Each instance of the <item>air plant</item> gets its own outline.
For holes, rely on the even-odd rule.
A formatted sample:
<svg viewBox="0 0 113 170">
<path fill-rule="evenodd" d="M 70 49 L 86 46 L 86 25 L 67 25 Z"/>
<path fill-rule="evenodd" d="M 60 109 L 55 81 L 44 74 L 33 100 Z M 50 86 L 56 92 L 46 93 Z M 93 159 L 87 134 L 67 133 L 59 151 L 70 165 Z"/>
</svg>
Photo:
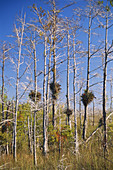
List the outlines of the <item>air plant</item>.
<svg viewBox="0 0 113 170">
<path fill-rule="evenodd" d="M 87 105 L 92 102 L 95 97 L 93 93 L 93 92 L 86 90 L 85 90 L 81 97 L 81 101 L 82 101 L 85 107 L 84 119 L 83 124 L 83 139 L 85 139 L 86 131 L 86 126 L 87 112 Z"/>
<path fill-rule="evenodd" d="M 35 93 L 32 89 L 29 94 L 29 98 L 34 102 L 35 102 Z M 36 96 L 36 102 L 40 101 L 41 99 L 41 93 L 37 91 Z"/>
<path fill-rule="evenodd" d="M 58 95 L 61 89 L 61 85 L 58 83 L 52 83 L 54 82 L 50 83 L 50 89 L 52 93 L 52 97 L 55 101 L 56 99 L 57 101 Z"/>
<path fill-rule="evenodd" d="M 68 116 L 72 115 L 73 111 L 71 109 L 67 109 L 63 112 Z"/>
<path fill-rule="evenodd" d="M 70 118 L 71 114 L 72 116 L 73 110 L 68 108 L 63 112 L 67 115 L 68 120 L 68 124 L 69 126 Z"/>
<path fill-rule="evenodd" d="M 95 97 L 93 93 L 93 92 L 85 90 L 81 97 L 81 101 L 82 101 L 85 107 L 90 103 L 92 102 Z"/>
</svg>

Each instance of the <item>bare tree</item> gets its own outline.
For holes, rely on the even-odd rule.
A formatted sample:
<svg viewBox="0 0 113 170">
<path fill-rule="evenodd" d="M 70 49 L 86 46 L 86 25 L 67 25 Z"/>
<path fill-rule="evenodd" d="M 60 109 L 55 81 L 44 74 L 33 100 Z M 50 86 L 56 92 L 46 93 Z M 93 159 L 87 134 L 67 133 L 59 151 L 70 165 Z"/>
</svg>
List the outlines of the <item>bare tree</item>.
<svg viewBox="0 0 113 170">
<path fill-rule="evenodd" d="M 52 34 L 50 33 L 51 34 L 50 43 L 49 57 L 49 62 L 48 69 L 48 73 L 47 86 L 46 99 L 46 110 L 47 114 L 46 112 L 47 116 L 47 127 L 48 125 L 48 117 L 49 111 L 50 97 L 50 86 L 51 72 L 51 57 L 52 53 L 51 55 L 52 47 Z"/>
<path fill-rule="evenodd" d="M 56 81 L 56 17 L 57 19 L 56 7 L 55 0 L 53 0 L 52 4 L 53 2 L 53 85 L 55 88 Z M 56 126 L 55 123 L 56 125 L 55 121 L 56 109 L 56 100 L 53 99 L 53 116 L 52 120 L 53 118 L 52 123 L 54 128 Z M 54 89 L 53 93 L 55 93 L 55 89 Z"/>
<path fill-rule="evenodd" d="M 5 48 L 4 50 L 5 47 L 3 45 L 3 56 L 2 69 L 2 93 L 1 97 L 2 101 L 2 120 L 4 120 L 4 73 L 5 59 Z"/>
<path fill-rule="evenodd" d="M 47 44 L 46 46 L 47 42 L 47 37 L 45 32 L 44 39 L 44 74 L 43 89 L 43 150 L 44 154 L 46 154 L 48 150 L 48 144 L 47 129 L 47 113 L 46 110 L 47 112 L 46 107 L 46 59 L 47 55 L 46 57 L 46 52 Z"/>
<path fill-rule="evenodd" d="M 9 51 L 13 48 L 11 47 L 7 44 L 5 43 L 7 42 L 3 42 L 1 56 L 2 56 L 1 61 L 2 59 L 2 91 L 1 95 L 2 105 L 2 120 L 4 120 L 4 103 L 5 105 L 4 101 L 4 97 L 5 93 L 4 95 L 5 83 L 5 79 L 4 81 L 5 77 L 4 75 L 5 73 L 5 61 L 7 60 L 8 56 L 7 55 L 8 51 Z"/>
<path fill-rule="evenodd" d="M 95 0 L 94 2 L 91 0 L 89 1 L 88 2 L 88 6 L 85 12 L 85 14 L 88 19 L 88 31 L 87 29 L 88 37 L 88 46 L 87 55 L 88 53 L 87 60 L 87 76 L 86 91 L 89 92 L 89 88 L 90 72 L 90 63 L 91 57 L 98 53 L 98 52 L 100 49 L 100 47 L 99 47 L 91 53 L 91 31 L 94 20 L 98 15 L 100 11 L 100 7 L 99 9 L 98 4 Z M 85 109 L 84 119 L 83 124 L 83 139 L 87 138 L 86 137 L 87 123 L 87 122 L 88 106 L 88 104 Z M 97 10 L 95 10 L 96 7 Z M 95 8 L 94 7 L 95 5 Z"/>
<path fill-rule="evenodd" d="M 35 36 L 35 32 L 34 35 L 34 39 L 32 43 L 33 47 L 34 62 L 34 92 L 35 98 L 34 102 L 35 106 L 34 113 L 34 119 L 33 134 L 33 150 L 34 164 L 35 165 L 37 166 L 37 160 L 36 145 L 36 119 L 37 105 L 37 70 L 36 66 L 37 60 L 36 55 L 36 51 Z"/>
<path fill-rule="evenodd" d="M 17 57 L 15 62 L 13 58 L 10 58 L 11 61 L 14 65 L 16 69 L 16 95 L 15 108 L 14 123 L 14 132 L 13 139 L 14 137 L 13 142 L 13 157 L 16 162 L 17 160 L 17 144 L 16 140 L 17 136 L 17 116 L 19 101 L 25 93 L 28 87 L 28 86 L 24 88 L 24 90 L 23 94 L 19 97 L 19 92 L 20 80 L 25 74 L 27 69 L 26 68 L 22 75 L 20 75 L 20 72 L 21 66 L 24 62 L 23 63 L 22 50 L 23 40 L 25 25 L 25 16 L 27 15 L 24 15 L 24 18 L 20 18 L 19 17 L 18 22 L 20 22 L 21 26 L 21 30 L 19 26 L 19 29 L 15 24 L 14 27 L 15 35 L 16 35 L 15 37 L 17 41 L 16 40 L 17 44 Z M 15 42 L 15 46 L 16 48 L 16 44 Z"/>
<path fill-rule="evenodd" d="M 108 23 L 110 19 L 110 14 L 111 16 L 112 17 L 110 9 L 110 7 L 108 7 L 111 5 L 112 7 L 113 5 L 111 0 L 110 3 L 111 4 L 109 5 L 108 1 L 109 0 L 107 0 L 107 4 L 104 8 L 103 6 L 104 10 L 102 10 L 106 12 L 104 12 L 105 16 L 105 22 L 106 20 L 105 28 L 105 56 L 104 61 L 103 76 L 103 117 L 104 133 L 104 140 L 103 138 L 104 142 L 104 146 L 103 144 L 104 148 L 104 158 L 105 156 L 106 151 L 107 139 L 107 132 L 106 117 L 106 88 L 107 74 L 107 70 L 108 56 L 112 51 L 111 49 L 113 45 L 113 42 L 109 48 L 108 47 L 108 30 L 112 25 L 111 23 L 110 27 L 108 24 L 110 23 Z"/>
<path fill-rule="evenodd" d="M 69 92 L 69 78 L 70 64 L 70 40 L 69 27 L 69 23 L 68 18 L 66 22 L 67 28 L 66 26 L 67 38 L 67 84 L 66 82 L 67 88 L 66 98 L 67 100 L 67 110 L 66 114 L 67 112 L 66 123 L 67 125 L 67 121 L 69 126 L 71 129 L 70 115 L 68 113 L 69 109 L 70 111 L 70 107 Z"/>
<path fill-rule="evenodd" d="M 74 101 L 74 123 L 75 133 L 74 137 L 75 147 L 75 151 L 77 154 L 78 150 L 78 142 L 77 127 L 77 118 L 76 103 L 76 73 L 77 69 L 76 66 L 75 51 L 75 34 L 73 34 L 73 70 L 74 74 L 73 81 L 73 87 Z"/>
<path fill-rule="evenodd" d="M 21 36 L 19 37 L 18 31 L 20 31 L 16 28 L 16 24 L 15 27 L 15 32 L 17 37 L 18 43 L 18 62 L 16 72 L 17 76 L 16 74 L 16 96 L 15 109 L 15 113 L 14 128 L 14 137 L 13 152 L 13 156 L 16 162 L 17 158 L 17 154 L 16 150 L 17 148 L 16 141 L 17 131 L 16 133 L 17 121 L 17 114 L 18 108 L 19 96 L 18 91 L 19 81 L 19 77 L 20 63 L 21 52 L 23 37 L 25 22 L 25 15 L 24 18 L 22 25 Z"/>
<path fill-rule="evenodd" d="M 32 138 L 30 130 L 30 126 L 29 115 L 27 118 L 28 130 L 28 146 L 30 149 L 31 154 L 32 152 L 32 144 L 31 143 L 32 139 L 30 138 Z"/>
</svg>

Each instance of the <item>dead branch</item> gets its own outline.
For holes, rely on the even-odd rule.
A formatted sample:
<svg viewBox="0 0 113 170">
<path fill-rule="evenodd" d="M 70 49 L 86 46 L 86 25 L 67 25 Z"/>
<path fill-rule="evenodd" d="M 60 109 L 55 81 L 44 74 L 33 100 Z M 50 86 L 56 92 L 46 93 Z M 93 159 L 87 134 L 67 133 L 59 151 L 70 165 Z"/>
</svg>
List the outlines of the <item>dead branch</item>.
<svg viewBox="0 0 113 170">
<path fill-rule="evenodd" d="M 10 121 L 10 122 L 14 119 L 9 119 L 5 120 L 1 122 L 0 121 L 0 125 L 3 125 L 5 123 Z M 2 126 L 0 126 L 0 127 L 1 127 Z"/>
<path fill-rule="evenodd" d="M 91 138 L 99 129 L 102 125 L 102 124 L 98 126 L 91 134 L 87 139 L 85 142 L 87 143 Z M 105 119 L 108 120 L 113 113 L 113 112 L 109 114 L 109 116 Z"/>
</svg>

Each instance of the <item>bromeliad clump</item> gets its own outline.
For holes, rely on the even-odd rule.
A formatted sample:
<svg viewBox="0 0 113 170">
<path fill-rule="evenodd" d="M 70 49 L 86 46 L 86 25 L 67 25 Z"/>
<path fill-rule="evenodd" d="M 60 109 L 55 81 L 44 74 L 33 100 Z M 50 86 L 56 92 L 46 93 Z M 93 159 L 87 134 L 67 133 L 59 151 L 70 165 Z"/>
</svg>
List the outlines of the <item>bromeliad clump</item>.
<svg viewBox="0 0 113 170">
<path fill-rule="evenodd" d="M 73 111 L 71 109 L 67 108 L 64 112 L 67 116 L 68 120 L 68 125 L 70 125 L 70 116 L 72 115 Z"/>
<path fill-rule="evenodd" d="M 90 103 L 92 102 L 95 97 L 93 93 L 90 91 L 85 90 L 81 97 L 81 101 L 83 102 L 84 106 L 86 106 Z"/>
<path fill-rule="evenodd" d="M 34 102 L 35 102 L 35 93 L 32 89 L 29 94 L 29 98 Z M 41 94 L 42 93 L 38 92 L 36 94 L 36 102 L 40 101 L 41 99 Z"/>
<path fill-rule="evenodd" d="M 61 89 L 61 85 L 59 83 L 55 83 L 54 85 L 53 81 L 51 84 L 50 82 L 50 89 L 52 93 L 52 97 L 55 101 L 56 99 L 57 101 L 58 95 Z"/>
<path fill-rule="evenodd" d="M 68 116 L 72 115 L 72 111 L 73 112 L 71 109 L 67 109 L 63 112 Z"/>
<path fill-rule="evenodd" d="M 85 90 L 81 97 L 81 101 L 83 102 L 85 109 L 84 117 L 83 126 L 83 137 L 84 141 L 86 137 L 86 127 L 87 113 L 87 108 L 88 104 L 92 102 L 95 97 L 93 93 L 91 91 Z"/>
</svg>

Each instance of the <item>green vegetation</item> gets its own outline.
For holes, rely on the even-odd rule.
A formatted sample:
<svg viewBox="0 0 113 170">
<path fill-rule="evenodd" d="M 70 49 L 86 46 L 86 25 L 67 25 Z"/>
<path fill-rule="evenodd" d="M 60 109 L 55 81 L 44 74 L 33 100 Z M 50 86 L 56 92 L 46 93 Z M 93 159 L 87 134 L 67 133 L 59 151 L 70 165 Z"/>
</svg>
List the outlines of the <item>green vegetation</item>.
<svg viewBox="0 0 113 170">
<path fill-rule="evenodd" d="M 30 19 L 26 19 L 26 14 L 19 16 L 14 25 L 13 35 L 11 35 L 12 40 L 7 43 L 4 41 L 1 45 L 0 53 L 1 57 L 1 75 L 0 122 L 0 169 L 21 169 L 25 170 L 29 169 L 50 170 L 96 170 L 113 169 L 113 96 L 112 92 L 113 86 L 113 71 L 111 62 L 113 62 L 112 53 L 113 55 L 113 41 L 110 37 L 112 33 L 111 29 L 113 25 L 113 14 L 112 10 L 113 2 L 112 0 L 103 1 L 93 0 L 84 1 L 81 5 L 81 10 L 75 3 L 71 3 L 59 8 L 55 0 L 50 0 L 44 10 L 39 4 L 37 5 L 33 4 L 31 8 L 32 14 Z M 73 11 L 69 19 L 64 10 L 69 7 Z M 14 98 L 10 101 L 10 92 L 14 93 Z M 7 68 L 6 62 L 10 63 L 11 68 Z M 5 88 L 9 88 L 7 94 Z M 8 83 L 10 84 L 11 92 Z"/>
<path fill-rule="evenodd" d="M 49 115 L 48 140 L 49 146 L 49 150 L 48 155 L 44 156 L 42 151 L 43 145 L 42 147 L 43 142 L 42 138 L 43 128 L 42 122 L 43 114 L 41 109 L 37 114 L 37 142 L 36 140 L 37 146 L 37 167 L 34 166 L 33 161 L 33 157 L 30 151 L 28 143 L 28 131 L 27 116 L 29 116 L 31 122 L 31 118 L 30 103 L 19 104 L 18 118 L 17 121 L 17 162 L 14 162 L 12 154 L 12 131 L 13 123 L 9 122 L 5 125 L 7 128 L 6 132 L 2 133 L 2 126 L 0 133 L 0 141 L 2 141 L 1 145 L 6 146 L 8 141 L 9 155 L 3 154 L 6 151 L 1 151 L 3 152 L 1 156 L 0 165 L 0 169 L 37 169 L 46 169 L 44 170 L 53 169 L 64 169 L 66 168 L 70 170 L 77 169 L 86 169 L 91 170 L 100 169 L 104 170 L 105 169 L 113 169 L 113 140 L 113 116 L 111 116 L 107 123 L 108 123 L 107 142 L 107 151 L 106 158 L 104 158 L 103 151 L 103 138 L 102 140 L 103 132 L 103 127 L 100 128 L 90 140 L 86 144 L 81 138 L 81 130 L 79 122 L 80 121 L 78 117 L 78 124 L 77 129 L 79 137 L 79 153 L 75 155 L 74 148 L 74 138 L 73 140 L 74 132 L 74 128 L 72 123 L 72 129 L 70 130 L 69 126 L 64 124 L 66 117 L 63 110 L 61 113 L 61 129 L 58 124 L 59 120 L 58 116 L 57 123 L 57 127 L 53 130 L 51 111 Z M 94 131 L 99 124 L 99 119 L 100 121 L 101 115 L 96 114 L 95 117 L 95 126 L 92 125 L 92 116 L 89 116 L 88 122 L 87 137 Z M 61 149 L 59 154 L 59 142 L 61 142 Z M 9 120 L 12 116 L 9 113 Z"/>
</svg>

